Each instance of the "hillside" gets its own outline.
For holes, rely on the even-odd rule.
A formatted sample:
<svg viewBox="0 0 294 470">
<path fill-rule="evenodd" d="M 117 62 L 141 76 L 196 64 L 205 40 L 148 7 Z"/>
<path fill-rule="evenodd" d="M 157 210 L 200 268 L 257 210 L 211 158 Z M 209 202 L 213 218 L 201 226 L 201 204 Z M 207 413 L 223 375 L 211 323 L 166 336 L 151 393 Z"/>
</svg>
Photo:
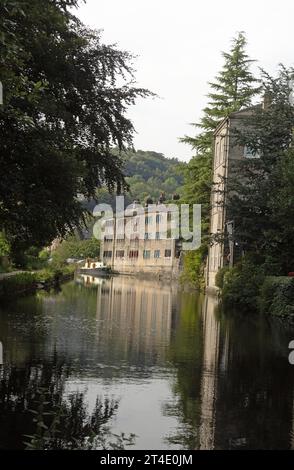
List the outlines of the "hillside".
<svg viewBox="0 0 294 470">
<path fill-rule="evenodd" d="M 177 159 L 168 159 L 161 154 L 153 151 L 144 151 L 138 150 L 138 151 L 126 154 L 126 162 L 125 173 L 127 176 L 127 182 L 129 183 L 132 196 L 142 202 L 149 195 L 156 200 L 157 200 L 161 192 L 165 192 L 167 199 L 170 199 L 174 193 L 179 191 L 183 183 L 183 177 L 180 171 L 184 164 L 179 162 Z"/>
<path fill-rule="evenodd" d="M 163 154 L 152 151 L 145 151 L 139 150 L 137 151 L 129 151 L 123 154 L 125 161 L 125 170 L 126 180 L 130 187 L 130 192 L 126 194 L 126 204 L 130 204 L 134 199 L 139 200 L 142 204 L 149 195 L 156 203 L 162 191 L 164 192 L 167 200 L 171 199 L 174 193 L 181 193 L 181 188 L 183 184 L 183 180 L 182 171 L 186 164 L 174 158 L 172 159 L 166 158 Z M 99 201 L 113 205 L 114 201 L 114 196 L 109 195 L 106 189 L 100 189 L 98 193 Z"/>
</svg>

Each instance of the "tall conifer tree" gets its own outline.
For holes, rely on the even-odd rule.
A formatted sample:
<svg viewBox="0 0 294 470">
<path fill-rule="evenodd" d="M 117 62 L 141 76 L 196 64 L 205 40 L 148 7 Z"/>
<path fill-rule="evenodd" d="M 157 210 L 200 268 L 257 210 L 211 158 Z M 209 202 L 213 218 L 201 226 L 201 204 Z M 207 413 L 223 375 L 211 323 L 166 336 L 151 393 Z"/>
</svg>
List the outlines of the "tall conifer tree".
<svg viewBox="0 0 294 470">
<path fill-rule="evenodd" d="M 185 136 L 181 141 L 190 145 L 195 152 L 195 156 L 190 161 L 185 171 L 185 181 L 182 201 L 191 204 L 195 203 L 202 204 L 202 233 L 204 244 L 201 248 L 202 255 L 192 253 L 187 257 L 186 255 L 188 269 L 191 273 L 192 280 L 197 283 L 201 276 L 201 269 L 200 265 L 206 257 L 208 240 L 209 214 L 210 198 L 212 182 L 211 168 L 212 164 L 213 134 L 218 124 L 233 112 L 238 111 L 251 105 L 253 97 L 257 95 L 260 90 L 258 81 L 251 72 L 251 66 L 254 60 L 250 59 L 246 51 L 247 40 L 243 32 L 239 32 L 237 36 L 233 39 L 231 48 L 229 52 L 223 52 L 224 62 L 223 68 L 217 75 L 214 82 L 209 82 L 211 90 L 208 95 L 209 101 L 203 111 L 203 115 L 199 123 L 192 125 L 201 131 L 194 137 Z M 195 259 L 196 263 L 191 262 L 191 256 Z M 195 278 L 195 269 L 198 273 Z"/>
</svg>

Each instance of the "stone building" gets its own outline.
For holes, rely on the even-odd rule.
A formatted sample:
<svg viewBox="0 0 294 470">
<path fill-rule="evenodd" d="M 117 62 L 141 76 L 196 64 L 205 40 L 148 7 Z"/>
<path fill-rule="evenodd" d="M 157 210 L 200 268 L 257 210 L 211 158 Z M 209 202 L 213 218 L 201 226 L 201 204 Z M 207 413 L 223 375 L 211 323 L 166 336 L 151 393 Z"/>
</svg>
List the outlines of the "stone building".
<svg viewBox="0 0 294 470">
<path fill-rule="evenodd" d="M 177 225 L 177 220 L 173 218 L 173 211 L 169 210 L 165 212 L 160 210 L 157 205 L 150 205 L 141 210 L 133 210 L 123 215 L 105 220 L 102 229 L 101 252 L 101 260 L 107 265 L 118 272 L 127 273 L 153 273 L 177 277 L 180 269 L 180 263 L 181 245 L 178 239 L 174 234 L 174 229 Z"/>
<path fill-rule="evenodd" d="M 238 160 L 246 158 L 255 158 L 259 156 L 253 154 L 247 146 L 240 146 L 236 141 L 233 130 L 236 129 L 241 130 L 246 124 L 255 107 L 251 107 L 232 114 L 221 122 L 217 128 L 214 135 L 213 181 L 213 186 L 211 196 L 210 233 L 212 239 L 209 251 L 206 276 L 206 284 L 208 288 L 215 289 L 215 276 L 219 269 L 223 267 L 225 263 L 233 266 L 235 248 L 233 239 L 234 221 L 227 218 L 226 209 L 226 182 L 232 177 L 234 164 Z M 226 247 L 223 241 L 215 241 L 217 238 L 222 239 L 225 233 L 229 241 Z"/>
</svg>

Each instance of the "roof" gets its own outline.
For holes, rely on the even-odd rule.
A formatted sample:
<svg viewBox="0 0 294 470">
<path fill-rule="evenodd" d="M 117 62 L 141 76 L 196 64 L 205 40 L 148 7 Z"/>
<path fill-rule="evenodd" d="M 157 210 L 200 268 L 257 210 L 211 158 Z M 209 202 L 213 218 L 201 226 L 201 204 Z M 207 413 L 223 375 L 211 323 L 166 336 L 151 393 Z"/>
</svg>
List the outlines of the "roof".
<svg viewBox="0 0 294 470">
<path fill-rule="evenodd" d="M 245 117 L 251 114 L 251 112 L 252 112 L 262 106 L 260 105 L 262 104 L 257 104 L 231 113 L 219 123 L 214 132 L 214 135 L 216 135 L 219 131 L 230 119 L 235 118 L 240 118 Z"/>
</svg>

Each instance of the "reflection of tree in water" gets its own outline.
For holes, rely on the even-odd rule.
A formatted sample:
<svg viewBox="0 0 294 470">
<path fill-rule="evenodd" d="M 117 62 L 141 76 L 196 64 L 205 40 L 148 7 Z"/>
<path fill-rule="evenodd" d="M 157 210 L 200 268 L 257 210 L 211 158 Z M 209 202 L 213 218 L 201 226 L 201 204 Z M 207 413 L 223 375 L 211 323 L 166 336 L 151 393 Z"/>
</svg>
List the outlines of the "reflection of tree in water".
<svg viewBox="0 0 294 470">
<path fill-rule="evenodd" d="M 0 448 L 19 449 L 23 448 L 32 449 L 93 449 L 100 448 L 121 449 L 128 445 L 133 445 L 134 435 L 127 436 L 123 434 L 119 436 L 110 434 L 107 424 L 116 414 L 119 404 L 117 400 L 105 398 L 97 398 L 93 411 L 89 413 L 84 393 L 78 392 L 65 396 L 65 383 L 70 374 L 70 366 L 54 363 L 46 363 L 41 366 L 28 364 L 25 370 L 7 366 L 3 368 L 0 381 Z"/>
<path fill-rule="evenodd" d="M 176 416 L 180 424 L 173 434 L 168 436 L 165 440 L 171 445 L 178 446 L 184 449 L 193 449 L 198 448 L 199 440 L 198 431 L 199 427 L 200 405 L 201 374 L 202 362 L 202 346 L 201 306 L 201 302 L 195 305 L 195 299 L 194 295 L 184 294 L 180 298 L 180 302 L 177 308 L 178 312 L 178 320 L 172 335 L 169 351 L 169 359 L 176 368 L 176 379 L 172 386 L 174 395 L 176 400 L 172 403 L 165 404 L 164 409 L 164 415 L 173 417 Z"/>
</svg>

